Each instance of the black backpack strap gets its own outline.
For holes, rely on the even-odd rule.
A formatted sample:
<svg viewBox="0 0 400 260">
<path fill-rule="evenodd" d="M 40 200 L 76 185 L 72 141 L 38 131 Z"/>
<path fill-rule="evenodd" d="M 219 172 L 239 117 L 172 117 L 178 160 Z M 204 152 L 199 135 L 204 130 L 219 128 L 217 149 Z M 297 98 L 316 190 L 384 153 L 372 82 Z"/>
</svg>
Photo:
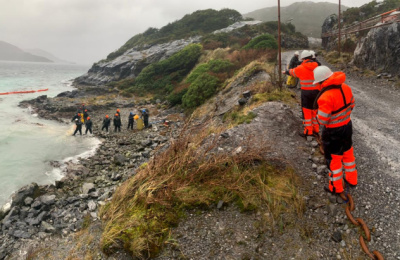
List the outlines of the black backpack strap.
<svg viewBox="0 0 400 260">
<path fill-rule="evenodd" d="M 322 94 L 332 89 L 341 89 L 341 85 L 331 85 L 321 90 L 317 96 L 314 102 L 313 108 L 316 109 L 318 109 L 318 100 Z M 344 94 L 342 90 L 342 92 L 344 98 Z"/>
</svg>

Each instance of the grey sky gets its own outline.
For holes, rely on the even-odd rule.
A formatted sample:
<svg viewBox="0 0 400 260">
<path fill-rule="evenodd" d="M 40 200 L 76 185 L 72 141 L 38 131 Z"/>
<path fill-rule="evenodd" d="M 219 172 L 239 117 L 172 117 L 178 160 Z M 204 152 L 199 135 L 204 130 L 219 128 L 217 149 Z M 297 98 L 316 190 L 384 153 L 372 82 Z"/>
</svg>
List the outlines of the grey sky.
<svg viewBox="0 0 400 260">
<path fill-rule="evenodd" d="M 182 0 L 0 0 L 0 40 L 13 44 L 21 48 L 38 48 L 49 52 L 60 58 L 83 64 L 90 64 L 106 57 L 109 53 L 118 48 L 134 35 L 142 32 L 149 27 L 159 28 L 197 10 L 210 8 L 218 10 L 225 8 L 235 9 L 241 13 L 246 13 L 258 9 L 277 5 L 277 0 L 202 0 L 198 1 Z M 371 0 L 341 0 L 343 6 L 359 6 Z M 286 6 L 299 1 L 293 0 L 281 1 L 281 6 Z M 339 1 L 329 0 L 327 2 L 337 3 Z"/>
</svg>

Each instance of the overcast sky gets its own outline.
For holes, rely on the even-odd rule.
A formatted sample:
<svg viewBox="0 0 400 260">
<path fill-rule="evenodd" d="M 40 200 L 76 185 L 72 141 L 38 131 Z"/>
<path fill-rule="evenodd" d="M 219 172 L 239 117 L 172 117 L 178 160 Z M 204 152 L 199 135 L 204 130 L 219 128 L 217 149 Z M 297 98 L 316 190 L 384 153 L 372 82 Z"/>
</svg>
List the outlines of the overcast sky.
<svg viewBox="0 0 400 260">
<path fill-rule="evenodd" d="M 109 53 L 117 49 L 133 36 L 151 27 L 159 28 L 170 22 L 181 19 L 185 15 L 198 10 L 210 8 L 218 10 L 225 8 L 235 9 L 241 13 L 245 13 L 266 7 L 277 6 L 277 0 L 198 0 L 194 1 L 188 0 L 0 0 L 0 39 L 22 48 L 38 48 L 49 52 L 60 58 L 82 64 L 91 64 L 106 57 Z M 351 7 L 363 5 L 371 0 L 342 0 L 342 5 Z M 281 6 L 286 6 L 299 1 L 293 0 L 281 0 Z M 328 0 L 323 2 L 339 2 L 334 0 Z"/>
</svg>

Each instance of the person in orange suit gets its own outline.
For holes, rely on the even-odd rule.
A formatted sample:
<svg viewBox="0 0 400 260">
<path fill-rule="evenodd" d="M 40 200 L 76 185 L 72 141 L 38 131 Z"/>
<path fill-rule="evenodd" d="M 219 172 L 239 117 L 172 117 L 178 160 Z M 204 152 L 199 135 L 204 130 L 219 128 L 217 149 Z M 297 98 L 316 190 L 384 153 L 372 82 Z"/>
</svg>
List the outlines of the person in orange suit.
<svg viewBox="0 0 400 260">
<path fill-rule="evenodd" d="M 295 77 L 299 78 L 300 82 L 301 90 L 301 103 L 303 115 L 303 124 L 304 128 L 300 135 L 304 137 L 314 135 L 319 137 L 319 125 L 316 119 L 316 111 L 313 107 L 314 101 L 320 90 L 320 84 L 314 82 L 313 70 L 320 65 L 312 59 L 313 55 L 311 51 L 305 50 L 301 53 L 300 58 L 302 61 L 301 65 L 293 69 L 282 71 L 282 73 Z"/>
<path fill-rule="evenodd" d="M 357 185 L 357 172 L 354 151 L 352 145 L 352 127 L 351 114 L 354 107 L 355 103 L 351 88 L 345 84 L 346 75 L 342 72 L 332 72 L 327 66 L 319 66 L 314 71 L 315 84 L 321 83 L 321 91 L 317 97 L 314 108 L 317 108 L 317 119 L 320 124 L 324 126 L 322 133 L 322 141 L 325 153 L 325 157 L 329 171 L 329 186 L 325 187 L 325 190 L 334 193 L 340 193 L 344 191 L 343 180 L 352 186 Z"/>
</svg>

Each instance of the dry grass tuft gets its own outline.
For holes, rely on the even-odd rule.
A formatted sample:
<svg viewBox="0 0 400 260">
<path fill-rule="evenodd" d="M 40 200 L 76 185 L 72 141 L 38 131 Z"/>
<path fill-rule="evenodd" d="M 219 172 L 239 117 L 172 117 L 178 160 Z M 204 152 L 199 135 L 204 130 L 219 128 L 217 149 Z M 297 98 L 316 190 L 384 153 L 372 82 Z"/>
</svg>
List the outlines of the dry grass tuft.
<svg viewBox="0 0 400 260">
<path fill-rule="evenodd" d="M 349 63 L 353 58 L 353 54 L 351 53 L 341 52 L 341 53 L 340 57 L 338 51 L 332 51 L 327 53 L 324 52 L 324 57 L 327 62 L 331 64 L 341 65 L 345 65 Z"/>
<path fill-rule="evenodd" d="M 283 168 L 275 167 L 269 164 L 262 156 L 265 152 L 265 146 L 261 144 L 245 148 L 238 154 L 215 154 L 217 133 L 213 138 L 210 134 L 219 130 L 203 128 L 199 132 L 192 129 L 186 129 L 182 135 L 172 143 L 168 150 L 153 160 L 135 176 L 123 184 L 116 192 L 111 202 L 102 209 L 101 216 L 105 222 L 104 231 L 101 241 L 102 250 L 107 253 L 111 253 L 118 248 L 123 248 L 131 252 L 132 256 L 136 258 L 147 258 L 157 255 L 166 242 L 169 236 L 170 228 L 177 225 L 187 209 L 198 207 L 206 208 L 222 199 L 226 202 L 236 203 L 242 211 L 258 209 L 268 212 L 276 219 L 284 212 L 295 212 L 301 215 L 304 205 L 302 199 L 297 193 L 295 186 L 296 178 L 293 171 Z"/>
</svg>

